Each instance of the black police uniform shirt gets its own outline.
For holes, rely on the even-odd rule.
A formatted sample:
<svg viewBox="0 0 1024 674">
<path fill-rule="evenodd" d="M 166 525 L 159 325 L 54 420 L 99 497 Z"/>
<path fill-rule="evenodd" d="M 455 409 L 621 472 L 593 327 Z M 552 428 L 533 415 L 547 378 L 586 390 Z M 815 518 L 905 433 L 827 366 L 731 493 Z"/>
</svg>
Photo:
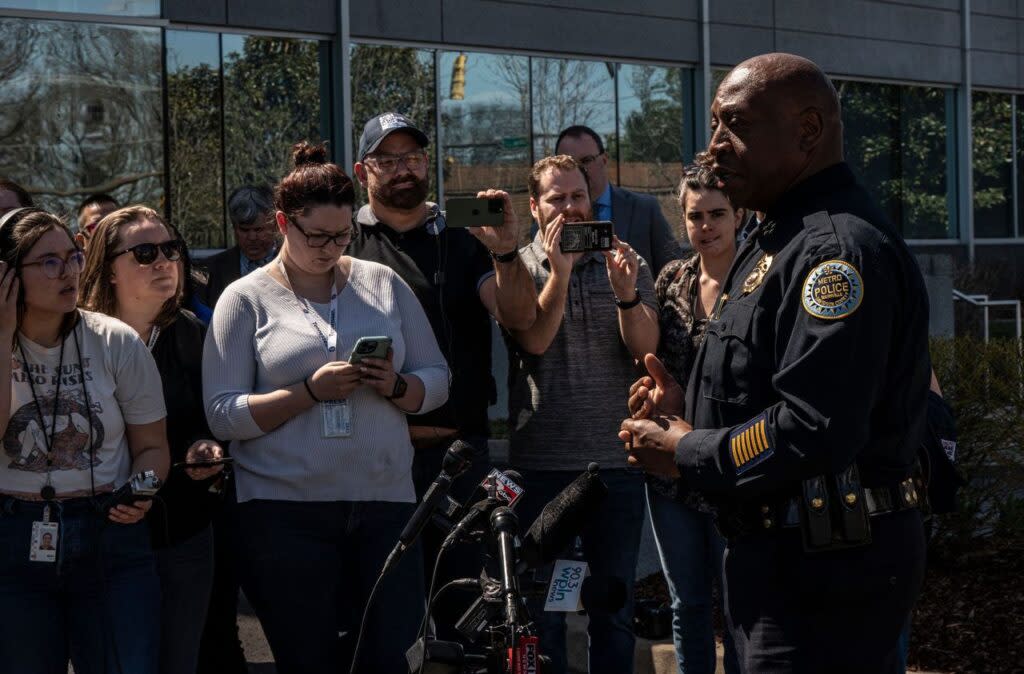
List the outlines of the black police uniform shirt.
<svg viewBox="0 0 1024 674">
<path fill-rule="evenodd" d="M 459 429 L 463 435 L 486 435 L 489 427 L 487 409 L 496 396 L 491 370 L 491 318 L 478 296 L 480 286 L 495 272 L 487 249 L 465 229 L 444 227 L 443 218 L 428 217 L 426 222 L 408 232 L 399 232 L 379 221 L 367 204 L 356 215 L 357 232 L 347 251 L 353 257 L 382 263 L 395 271 L 412 289 L 425 311 L 439 346 L 451 370 L 451 389 L 448 402 L 434 412 L 408 417 L 409 426 L 435 426 Z M 436 212 L 436 205 L 428 204 L 431 211 Z"/>
<path fill-rule="evenodd" d="M 676 462 L 688 487 L 740 501 L 767 495 L 793 495 L 800 481 L 817 475 L 837 473 L 856 460 L 866 488 L 893 484 L 909 476 L 925 425 L 930 366 L 927 337 L 928 309 L 924 281 L 910 250 L 843 162 L 812 176 L 782 196 L 738 252 L 712 316 L 688 384 L 685 415 L 695 429 L 677 444 Z"/>
</svg>

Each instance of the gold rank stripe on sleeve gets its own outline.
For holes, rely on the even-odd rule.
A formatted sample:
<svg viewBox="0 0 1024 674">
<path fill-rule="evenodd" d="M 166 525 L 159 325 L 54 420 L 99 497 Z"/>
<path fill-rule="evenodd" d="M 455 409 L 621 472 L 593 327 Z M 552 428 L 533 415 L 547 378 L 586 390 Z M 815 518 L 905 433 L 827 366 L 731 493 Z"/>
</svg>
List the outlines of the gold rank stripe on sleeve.
<svg viewBox="0 0 1024 674">
<path fill-rule="evenodd" d="M 775 451 L 769 440 L 766 425 L 767 421 L 764 412 L 750 421 L 735 428 L 730 434 L 730 440 L 729 449 L 734 466 L 738 475 L 743 473 L 772 455 Z"/>
</svg>

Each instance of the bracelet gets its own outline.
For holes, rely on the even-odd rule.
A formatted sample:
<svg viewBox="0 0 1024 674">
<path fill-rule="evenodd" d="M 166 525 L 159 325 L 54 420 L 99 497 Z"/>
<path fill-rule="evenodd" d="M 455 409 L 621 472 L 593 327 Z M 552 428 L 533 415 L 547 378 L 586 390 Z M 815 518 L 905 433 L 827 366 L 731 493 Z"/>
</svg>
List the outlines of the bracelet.
<svg viewBox="0 0 1024 674">
<path fill-rule="evenodd" d="M 308 394 L 312 400 L 318 403 L 324 402 L 316 396 L 313 392 L 308 382 L 308 378 L 304 378 L 303 381 L 304 386 Z"/>
<path fill-rule="evenodd" d="M 496 253 L 493 251 L 489 251 L 490 255 L 496 262 L 503 263 L 508 263 L 514 261 L 518 255 L 518 249 L 513 249 L 512 251 L 505 253 Z"/>
<path fill-rule="evenodd" d="M 638 305 L 641 301 L 641 295 L 639 289 L 635 288 L 635 298 L 629 301 L 623 301 L 616 297 L 615 299 L 615 303 L 618 308 L 624 310 L 630 309 Z"/>
</svg>

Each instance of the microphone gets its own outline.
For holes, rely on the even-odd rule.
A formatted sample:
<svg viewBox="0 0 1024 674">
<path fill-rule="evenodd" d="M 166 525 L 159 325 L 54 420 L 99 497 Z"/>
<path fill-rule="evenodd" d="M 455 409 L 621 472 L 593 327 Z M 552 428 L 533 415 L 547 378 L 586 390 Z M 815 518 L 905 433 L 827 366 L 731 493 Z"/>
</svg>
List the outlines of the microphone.
<svg viewBox="0 0 1024 674">
<path fill-rule="evenodd" d="M 508 507 L 503 506 L 494 510 L 490 518 L 491 529 L 497 538 L 499 559 L 501 592 L 504 597 L 505 603 L 507 624 L 513 626 L 518 624 L 518 585 L 517 581 L 515 548 L 519 531 L 518 518 L 514 511 Z"/>
<path fill-rule="evenodd" d="M 482 515 L 487 516 L 500 505 L 505 504 L 512 508 L 524 492 L 522 485 L 523 479 L 520 473 L 514 470 L 500 471 L 494 468 L 478 488 L 476 492 L 485 491 L 486 497 L 476 502 L 466 510 L 464 515 L 455 526 L 450 529 L 448 535 L 442 545 L 443 550 L 456 542 L 459 537 Z"/>
<path fill-rule="evenodd" d="M 381 574 L 386 575 L 394 566 L 419 535 L 423 528 L 430 519 L 435 510 L 445 501 L 453 480 L 470 465 L 469 457 L 474 451 L 471 446 L 460 440 L 455 440 L 447 450 L 442 462 L 441 472 L 429 488 L 399 537 L 398 541 L 386 561 Z"/>
<path fill-rule="evenodd" d="M 527 532 L 522 542 L 520 572 L 537 567 L 552 561 L 569 546 L 582 529 L 585 522 L 607 495 L 608 489 L 598 475 L 599 465 L 591 462 L 586 471 L 579 476 L 558 495 L 544 507 Z"/>
</svg>

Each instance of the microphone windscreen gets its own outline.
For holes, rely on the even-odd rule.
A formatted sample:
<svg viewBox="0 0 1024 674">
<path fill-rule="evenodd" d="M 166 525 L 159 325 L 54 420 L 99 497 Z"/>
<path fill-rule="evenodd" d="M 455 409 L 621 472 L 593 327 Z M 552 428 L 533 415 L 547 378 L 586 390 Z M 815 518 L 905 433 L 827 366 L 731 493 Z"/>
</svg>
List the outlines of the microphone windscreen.
<svg viewBox="0 0 1024 674">
<path fill-rule="evenodd" d="M 581 598 L 583 609 L 589 613 L 608 614 L 618 612 L 626 604 L 626 584 L 621 578 L 606 576 L 588 576 L 583 581 L 581 589 Z"/>
<path fill-rule="evenodd" d="M 462 472 L 469 465 L 470 460 L 474 453 L 473 447 L 461 440 L 456 439 L 449 447 L 444 456 L 442 463 L 442 471 L 453 477 Z"/>
<path fill-rule="evenodd" d="M 592 517 L 607 494 L 607 488 L 596 473 L 588 471 L 580 475 L 557 496 L 545 506 L 526 534 L 523 543 L 521 558 L 528 568 L 533 568 L 553 560 L 570 545 L 573 540 L 581 531 L 588 518 Z"/>
</svg>

